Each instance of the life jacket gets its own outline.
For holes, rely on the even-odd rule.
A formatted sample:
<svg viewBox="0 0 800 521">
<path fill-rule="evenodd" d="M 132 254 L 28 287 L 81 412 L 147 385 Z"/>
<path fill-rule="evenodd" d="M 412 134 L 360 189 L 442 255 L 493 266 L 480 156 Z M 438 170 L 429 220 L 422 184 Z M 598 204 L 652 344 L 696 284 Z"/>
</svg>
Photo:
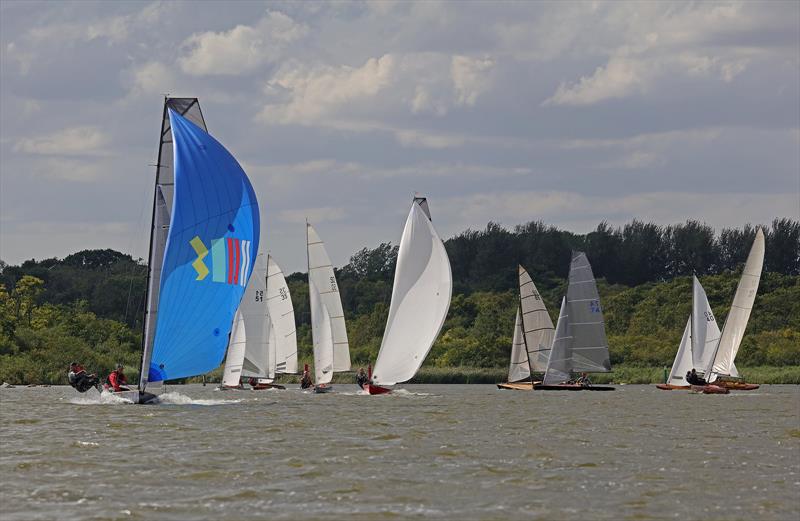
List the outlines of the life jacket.
<svg viewBox="0 0 800 521">
<path fill-rule="evenodd" d="M 110 389 L 117 391 L 121 385 L 127 384 L 127 380 L 123 373 L 121 376 L 117 370 L 113 370 L 108 376 L 104 384 Z"/>
</svg>

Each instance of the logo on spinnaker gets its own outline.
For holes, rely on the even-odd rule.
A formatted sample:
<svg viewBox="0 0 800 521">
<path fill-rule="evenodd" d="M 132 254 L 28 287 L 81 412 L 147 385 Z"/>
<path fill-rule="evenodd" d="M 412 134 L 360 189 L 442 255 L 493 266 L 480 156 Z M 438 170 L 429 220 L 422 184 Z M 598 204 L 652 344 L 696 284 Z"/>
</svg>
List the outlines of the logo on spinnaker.
<svg viewBox="0 0 800 521">
<path fill-rule="evenodd" d="M 211 272 L 211 280 L 215 282 L 245 286 L 251 269 L 251 261 L 250 254 L 252 241 L 230 237 L 225 237 L 211 240 L 211 246 L 210 251 L 199 237 L 195 236 L 190 243 L 198 257 L 191 263 L 197 274 L 196 280 L 204 280 Z M 209 250 L 211 254 L 211 271 L 206 264 Z"/>
</svg>

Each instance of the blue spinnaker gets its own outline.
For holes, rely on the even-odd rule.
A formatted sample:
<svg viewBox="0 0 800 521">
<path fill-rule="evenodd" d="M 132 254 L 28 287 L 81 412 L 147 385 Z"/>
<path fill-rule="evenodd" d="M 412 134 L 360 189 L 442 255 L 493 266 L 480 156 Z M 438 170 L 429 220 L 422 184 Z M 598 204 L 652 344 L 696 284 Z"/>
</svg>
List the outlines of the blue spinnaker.
<svg viewBox="0 0 800 521">
<path fill-rule="evenodd" d="M 233 319 L 255 264 L 260 234 L 259 209 L 253 188 L 241 166 L 227 150 L 204 130 L 170 109 L 169 114 L 173 140 L 174 160 L 174 181 L 173 208 L 162 268 L 159 307 L 153 350 L 149 370 L 149 381 L 154 382 L 203 374 L 219 366 L 224 356 Z"/>
</svg>

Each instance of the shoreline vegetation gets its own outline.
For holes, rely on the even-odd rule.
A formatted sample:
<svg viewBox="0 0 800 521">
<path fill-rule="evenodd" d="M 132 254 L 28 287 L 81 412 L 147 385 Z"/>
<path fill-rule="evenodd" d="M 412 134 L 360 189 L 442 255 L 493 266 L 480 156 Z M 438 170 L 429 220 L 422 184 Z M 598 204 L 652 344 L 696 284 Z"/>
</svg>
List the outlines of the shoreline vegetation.
<svg viewBox="0 0 800 521">
<path fill-rule="evenodd" d="M 593 383 L 662 383 L 665 367 L 671 367 L 692 306 L 692 273 L 700 278 L 720 327 L 725 323 L 756 230 L 753 226 L 719 231 L 695 221 L 665 226 L 636 220 L 617 228 L 601 222 L 592 233 L 577 234 L 535 221 L 508 229 L 490 222 L 484 230 L 467 230 L 445 241 L 454 281 L 452 300 L 444 326 L 413 383 L 496 383 L 505 381 L 518 298 L 518 262 L 530 273 L 554 323 L 566 286 L 571 250 L 586 251 L 597 279 L 614 373 L 593 375 Z M 15 267 L 0 260 L 0 381 L 15 384 L 64 384 L 69 363 L 76 360 L 103 378 L 119 363 L 124 363 L 129 381 L 137 381 L 140 362 L 147 276 L 147 262 L 113 250 L 83 250 L 61 259 L 28 260 Z M 766 256 L 756 301 L 735 361 L 747 380 L 754 383 L 800 383 L 800 221 L 776 218 L 766 230 Z M 388 315 L 398 247 L 385 243 L 355 252 L 335 274 L 346 318 L 352 365 L 355 370 L 376 360 Z M 307 274 L 297 271 L 286 277 L 295 312 L 300 368 L 313 359 Z M 353 382 L 353 375 L 337 375 L 334 381 Z M 207 382 L 222 374 L 219 369 L 206 374 Z"/>
</svg>

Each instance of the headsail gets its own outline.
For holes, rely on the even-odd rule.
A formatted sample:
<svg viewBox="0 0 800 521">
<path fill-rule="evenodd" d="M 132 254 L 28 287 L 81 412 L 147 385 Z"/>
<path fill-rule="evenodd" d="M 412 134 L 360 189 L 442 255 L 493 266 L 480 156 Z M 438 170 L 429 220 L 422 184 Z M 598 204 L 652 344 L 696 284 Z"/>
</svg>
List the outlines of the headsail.
<svg viewBox="0 0 800 521">
<path fill-rule="evenodd" d="M 332 379 L 334 368 L 334 349 L 332 323 L 327 309 L 313 280 L 309 280 L 309 289 L 312 329 L 313 350 L 314 358 L 315 381 L 317 385 L 329 383 Z"/>
<path fill-rule="evenodd" d="M 704 289 L 697 278 L 693 276 L 693 305 L 691 319 L 691 347 L 693 368 L 704 375 L 709 376 L 715 353 L 720 336 L 720 332 Z"/>
<path fill-rule="evenodd" d="M 268 254 L 267 267 L 267 304 L 275 336 L 275 369 L 277 373 L 297 373 L 297 351 L 296 328 L 294 310 L 289 289 L 281 269 L 272 256 Z"/>
<path fill-rule="evenodd" d="M 386 327 L 373 373 L 373 383 L 381 385 L 391 385 L 411 379 L 424 361 L 443 325 L 449 308 L 452 292 L 452 275 L 447 253 L 441 240 L 432 225 L 427 208 L 427 201 L 423 198 L 415 198 L 407 219 L 399 247 L 391 301 Z"/>
<path fill-rule="evenodd" d="M 554 328 L 550 317 L 547 311 L 542 298 L 528 273 L 522 266 L 518 266 L 519 286 L 523 327 L 528 353 L 530 353 L 532 370 L 543 373 L 546 369 L 554 334 Z"/>
<path fill-rule="evenodd" d="M 543 380 L 544 385 L 549 385 L 558 384 L 569 380 L 571 371 L 571 356 L 571 345 L 572 337 L 570 336 L 569 319 L 566 301 L 566 297 L 564 297 L 561 304 L 560 311 L 555 330 L 552 348 Z"/>
<path fill-rule="evenodd" d="M 246 345 L 246 333 L 244 325 L 244 320 L 241 309 L 237 311 L 230 336 L 229 343 L 224 365 L 222 384 L 228 387 L 238 387 L 241 381 L 242 375 L 242 367 L 244 362 Z"/>
<path fill-rule="evenodd" d="M 160 381 L 203 374 L 218 366 L 223 358 L 234 316 L 250 276 L 258 248 L 260 230 L 258 203 L 248 178 L 233 156 L 218 142 L 201 128 L 169 108 L 174 154 L 174 193 L 169 231 L 163 260 L 155 338 L 148 370 L 149 381 Z"/>
<path fill-rule="evenodd" d="M 693 369 L 691 342 L 691 315 L 688 320 L 680 342 L 678 350 L 669 375 L 667 383 L 671 385 L 683 386 L 688 385 L 685 379 L 685 374 Z"/>
<path fill-rule="evenodd" d="M 309 280 L 314 282 L 330 317 L 333 331 L 334 353 L 333 367 L 335 371 L 348 371 L 351 366 L 348 340 L 343 309 L 339 292 L 338 286 L 330 259 L 325 249 L 323 242 L 311 224 L 306 223 L 307 229 L 308 274 Z"/>
<path fill-rule="evenodd" d="M 526 350 L 525 341 L 519 306 L 518 306 L 515 320 L 514 331 L 512 341 L 511 358 L 508 377 L 508 382 L 518 382 L 526 379 L 530 377 L 530 366 Z"/>
<path fill-rule="evenodd" d="M 749 254 L 729 312 L 725 322 L 713 366 L 713 372 L 722 375 L 736 376 L 737 372 L 734 366 L 734 361 L 746 328 L 756 295 L 760 280 L 765 251 L 765 243 L 763 231 L 759 228 Z"/>
</svg>

